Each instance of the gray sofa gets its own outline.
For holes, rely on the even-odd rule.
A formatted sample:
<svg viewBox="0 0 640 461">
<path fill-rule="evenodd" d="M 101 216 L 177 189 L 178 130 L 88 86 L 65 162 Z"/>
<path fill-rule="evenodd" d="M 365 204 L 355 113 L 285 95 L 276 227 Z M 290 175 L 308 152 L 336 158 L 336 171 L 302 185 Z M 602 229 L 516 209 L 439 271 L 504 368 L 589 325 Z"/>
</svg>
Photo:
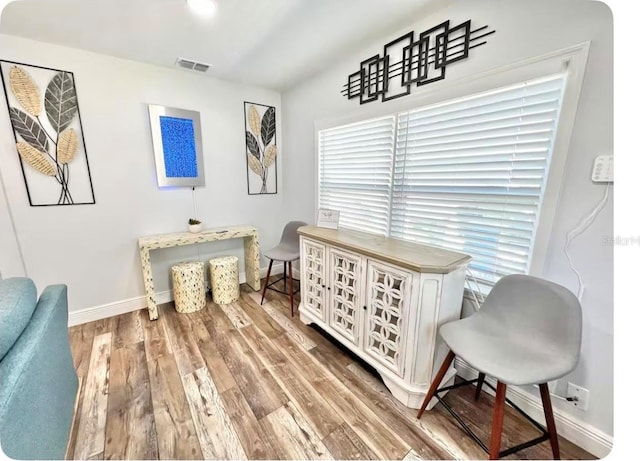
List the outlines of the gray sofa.
<svg viewBox="0 0 640 461">
<path fill-rule="evenodd" d="M 0 281 L 0 444 L 4 454 L 16 459 L 64 459 L 73 414 L 78 382 L 72 359 L 68 336 L 67 289 L 65 285 L 54 285 L 46 287 L 39 298 L 33 280 L 26 278 L 11 278 Z"/>
</svg>

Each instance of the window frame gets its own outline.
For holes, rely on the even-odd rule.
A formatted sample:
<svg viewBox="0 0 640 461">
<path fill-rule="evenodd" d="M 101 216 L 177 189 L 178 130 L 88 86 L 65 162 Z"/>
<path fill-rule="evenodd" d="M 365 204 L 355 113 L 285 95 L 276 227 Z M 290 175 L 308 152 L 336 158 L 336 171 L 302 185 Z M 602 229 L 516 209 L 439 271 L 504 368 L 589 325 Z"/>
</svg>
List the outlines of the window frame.
<svg viewBox="0 0 640 461">
<path fill-rule="evenodd" d="M 361 106 L 356 110 L 345 115 L 321 118 L 314 120 L 314 215 L 317 216 L 319 200 L 319 167 L 320 157 L 319 131 L 390 115 L 397 117 L 399 113 L 493 90 L 510 85 L 562 72 L 566 74 L 566 80 L 550 163 L 536 227 L 532 241 L 528 274 L 542 276 L 547 257 L 547 253 L 563 183 L 565 169 L 586 66 L 591 42 L 587 41 L 576 45 L 493 69 L 475 76 L 457 79 L 434 86 L 407 98 L 401 98 L 378 105 Z"/>
</svg>

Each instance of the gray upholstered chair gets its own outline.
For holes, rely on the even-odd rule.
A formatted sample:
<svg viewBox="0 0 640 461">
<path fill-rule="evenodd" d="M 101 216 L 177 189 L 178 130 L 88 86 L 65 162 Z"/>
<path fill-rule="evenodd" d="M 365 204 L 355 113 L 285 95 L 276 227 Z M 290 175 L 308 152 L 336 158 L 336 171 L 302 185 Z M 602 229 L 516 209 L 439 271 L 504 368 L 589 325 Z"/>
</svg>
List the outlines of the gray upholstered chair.
<svg viewBox="0 0 640 461">
<path fill-rule="evenodd" d="M 555 380 L 571 372 L 577 365 L 580 353 L 582 322 L 581 306 L 577 298 L 567 289 L 559 285 L 536 277 L 524 275 L 511 275 L 503 278 L 495 284 L 480 310 L 469 317 L 444 324 L 438 332 L 450 350 L 429 389 L 417 416 L 420 418 L 430 400 L 435 396 L 458 421 L 469 435 L 487 451 L 491 459 L 496 459 L 545 440 L 550 439 L 554 459 L 559 459 L 560 453 L 548 386 L 548 382 Z M 546 430 L 506 398 L 507 402 L 541 430 L 543 436 L 500 452 L 503 419 L 507 385 L 539 385 L 546 421 Z M 467 384 L 476 384 L 475 399 L 479 398 L 486 374 L 497 379 L 496 396 L 489 449 L 479 439 L 437 394 Z M 480 373 L 477 379 L 438 389 L 439 384 L 456 355 Z"/>
<path fill-rule="evenodd" d="M 270 259 L 267 275 L 262 294 L 261 303 L 263 303 L 267 288 L 271 289 L 280 293 L 289 295 L 291 307 L 291 315 L 294 315 L 293 297 L 296 292 L 294 292 L 293 280 L 292 262 L 300 258 L 299 243 L 299 238 L 296 230 L 307 223 L 300 221 L 292 221 L 287 223 L 283 231 L 280 242 L 276 247 L 264 252 L 264 256 Z M 283 277 L 269 284 L 269 279 L 274 261 L 282 261 L 284 266 L 284 273 Z M 272 287 L 279 281 L 283 281 L 284 291 Z M 287 280 L 287 263 L 289 267 L 289 289 L 286 288 Z"/>
</svg>

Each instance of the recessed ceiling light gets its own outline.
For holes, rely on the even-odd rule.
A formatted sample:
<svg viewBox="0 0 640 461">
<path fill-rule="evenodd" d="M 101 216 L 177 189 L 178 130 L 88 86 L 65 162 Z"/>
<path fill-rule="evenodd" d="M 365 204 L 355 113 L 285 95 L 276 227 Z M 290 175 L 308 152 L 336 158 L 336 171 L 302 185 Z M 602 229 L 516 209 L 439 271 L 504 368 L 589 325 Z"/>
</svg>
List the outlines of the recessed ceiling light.
<svg viewBox="0 0 640 461">
<path fill-rule="evenodd" d="M 185 0 L 190 9 L 197 14 L 203 16 L 211 16 L 215 12 L 216 6 L 214 0 Z"/>
</svg>

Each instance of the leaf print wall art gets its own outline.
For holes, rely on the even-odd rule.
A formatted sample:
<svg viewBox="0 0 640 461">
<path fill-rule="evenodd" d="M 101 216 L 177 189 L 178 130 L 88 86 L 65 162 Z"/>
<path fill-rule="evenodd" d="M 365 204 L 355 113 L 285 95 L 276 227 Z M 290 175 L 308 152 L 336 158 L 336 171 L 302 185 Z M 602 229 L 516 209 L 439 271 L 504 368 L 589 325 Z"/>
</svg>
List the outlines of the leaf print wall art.
<svg viewBox="0 0 640 461">
<path fill-rule="evenodd" d="M 276 139 L 276 122 L 275 107 L 254 103 L 244 102 L 245 114 L 245 129 L 248 189 L 249 195 L 272 194 L 277 194 L 277 161 L 278 149 Z"/>
<path fill-rule="evenodd" d="M 95 204 L 95 200 L 84 140 L 73 73 L 54 69 L 0 60 L 0 69 L 10 120 L 14 133 L 16 152 L 19 157 L 30 206 Z"/>
</svg>

